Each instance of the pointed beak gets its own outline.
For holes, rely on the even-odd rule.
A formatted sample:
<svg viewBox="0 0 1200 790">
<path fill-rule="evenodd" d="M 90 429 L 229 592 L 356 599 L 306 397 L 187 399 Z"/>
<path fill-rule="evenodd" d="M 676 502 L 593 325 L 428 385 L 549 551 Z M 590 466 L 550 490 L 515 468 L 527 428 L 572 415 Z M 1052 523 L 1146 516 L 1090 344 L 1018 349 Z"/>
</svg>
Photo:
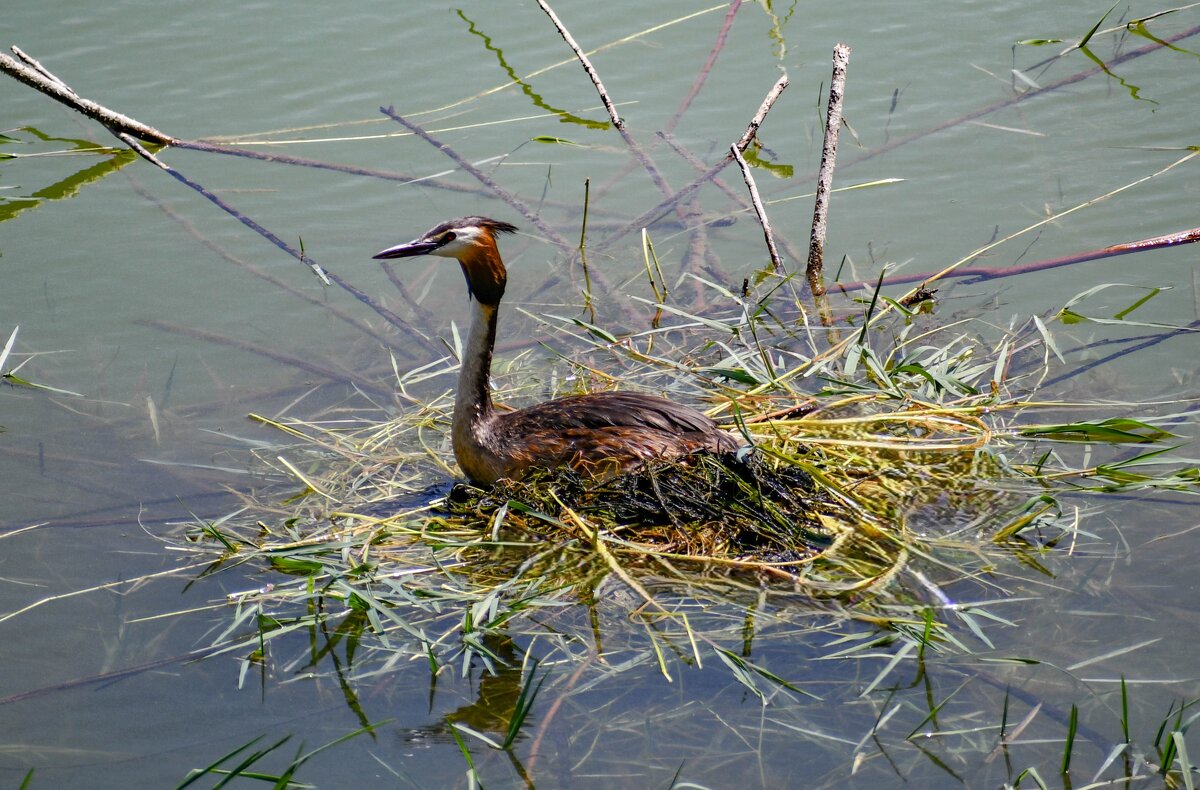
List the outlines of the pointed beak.
<svg viewBox="0 0 1200 790">
<path fill-rule="evenodd" d="M 432 241 L 416 240 L 387 248 L 372 256 L 375 259 L 393 259 L 418 256 L 427 254 L 438 248 L 439 244 Z"/>
</svg>

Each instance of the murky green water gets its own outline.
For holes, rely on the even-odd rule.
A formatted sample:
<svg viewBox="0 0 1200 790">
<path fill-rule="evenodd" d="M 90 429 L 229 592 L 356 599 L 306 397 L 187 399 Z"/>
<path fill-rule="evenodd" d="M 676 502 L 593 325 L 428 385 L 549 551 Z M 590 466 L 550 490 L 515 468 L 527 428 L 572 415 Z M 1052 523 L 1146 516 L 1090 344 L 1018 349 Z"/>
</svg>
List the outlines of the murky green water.
<svg viewBox="0 0 1200 790">
<path fill-rule="evenodd" d="M 514 678 L 442 677 L 432 696 L 425 664 L 356 683 L 357 711 L 326 666 L 313 678 L 302 665 L 240 682 L 237 656 L 185 661 L 229 623 L 222 596 L 271 580 L 248 568 L 192 584 L 197 558 L 177 550 L 175 523 L 230 511 L 226 488 L 246 490 L 262 482 L 246 472 L 248 450 L 279 436 L 246 420 L 246 413 L 302 415 L 335 402 L 363 405 L 351 384 L 389 386 L 388 343 L 402 371 L 424 363 L 432 354 L 343 290 L 321 287 L 309 270 L 145 162 L 72 150 L 79 139 L 114 144 L 101 128 L 7 78 L 0 82 L 0 153 L 20 154 L 0 166 L 0 344 L 20 325 L 13 361 L 22 377 L 69 393 L 0 386 L 0 695 L 0 782 L 13 787 L 34 767 L 33 787 L 166 787 L 256 736 L 316 747 L 372 721 L 392 721 L 305 764 L 298 778 L 320 786 L 465 786 L 465 759 L 439 723 L 489 688 L 504 697 Z M 997 786 L 1033 764 L 1052 781 L 1071 704 L 1091 731 L 1120 740 L 1119 677 L 1130 680 L 1133 735 L 1147 745 L 1172 700 L 1198 697 L 1195 498 L 1175 493 L 1079 501 L 1088 539 L 1042 558 L 1047 573 L 1014 565 L 990 580 L 1013 596 L 976 656 L 948 656 L 915 685 L 862 693 L 889 658 L 821 662 L 834 634 L 760 630 L 752 659 L 824 700 L 779 695 L 764 707 L 720 665 L 677 672 L 668 683 L 651 663 L 547 687 L 531 718 L 556 720 L 518 755 L 537 787 L 781 786 Z M 810 191 L 821 144 L 817 103 L 835 41 L 853 45 L 838 185 L 893 178 L 903 181 L 834 198 L 828 255 L 849 260 L 843 279 L 874 278 L 885 261 L 908 271 L 937 270 L 991 240 L 1161 170 L 1195 144 L 1199 35 L 1032 99 L 906 142 L 906 138 L 1095 66 L 1078 52 L 1041 69 L 1034 65 L 1066 45 L 1013 48 L 1018 39 L 1083 36 L 1108 6 L 1083 3 L 960 3 L 935 8 L 874 1 L 847 5 L 743 4 L 704 86 L 674 128 L 674 138 L 708 164 L 725 153 L 783 69 L 792 83 L 762 129 L 760 159 L 795 170 L 791 180 L 756 171 L 777 229 L 803 250 L 811 211 Z M 603 248 L 604 234 L 661 199 L 651 181 L 629 160 L 617 133 L 567 119 L 605 120 L 594 90 L 535 3 L 356 3 L 350 11 L 317 4 L 208 3 L 168 9 L 130 1 L 69 9 L 26 1 L 4 11 L 4 34 L 85 96 L 181 137 L 287 141 L 254 149 L 416 176 L 442 175 L 453 163 L 376 112 L 382 104 L 418 121 L 531 205 L 566 239 L 577 240 L 584 179 L 592 182 L 591 264 L 609 282 L 647 298 L 636 234 Z M 369 255 L 449 217 L 478 212 L 530 224 L 484 194 L 172 149 L 165 160 L 436 339 L 466 320 L 459 273 L 420 262 L 404 271 L 421 312 L 401 298 Z M 585 49 L 611 45 L 593 59 L 635 137 L 649 147 L 674 116 L 713 47 L 728 7 L 688 2 L 599 4 L 560 0 L 554 7 Z M 1129 318 L 1176 326 L 1197 320 L 1196 245 L 987 282 L 942 284 L 939 317 L 1052 315 L 1072 296 L 1102 283 L 1171 287 Z M 1004 267 L 1196 227 L 1200 185 L 1192 162 L 995 249 L 979 265 Z M 1197 337 L 1182 334 L 1053 385 L 1055 396 L 1150 404 L 1125 415 L 1185 412 L 1196 395 Z M 505 246 L 512 273 L 504 336 L 555 338 L 518 310 L 579 314 L 581 281 L 536 232 Z M 956 731 L 903 740 L 924 715 L 982 668 L 999 686 L 1014 686 L 1009 727 L 1043 702 L 1022 743 L 991 761 L 1005 693 L 978 680 L 948 702 Z M 760 230 L 747 217 L 710 235 L 731 288 L 765 262 Z M 1061 348 L 1155 333 L 1155 328 L 1052 324 Z M 472 748 L 486 787 L 523 785 L 508 756 Z M 661 258 L 677 268 L 688 238 L 667 223 L 650 229 Z M 1149 45 L 1146 38 L 1098 34 L 1091 47 L 1104 60 Z M 661 145 L 652 157 L 675 188 L 695 176 L 689 164 Z M 1080 311 L 1109 318 L 1144 293 L 1106 291 Z M 1100 767 L 1108 747 L 1080 741 L 1076 787 Z M 1200 25 L 1194 8 L 1149 23 L 1158 38 Z M 1124 346 L 1115 345 L 1069 353 L 1059 375 Z M 1113 12 L 1130 19 L 1168 8 L 1140 1 Z M 729 200 L 709 186 L 701 203 L 719 213 Z M 1035 658 L 1037 665 L 986 663 L 979 656 Z M 473 178 L 457 172 L 439 180 L 475 190 Z M 879 720 L 892 723 L 885 745 L 869 735 Z M 327 307 L 381 334 L 366 335 Z M 555 135 L 579 145 L 534 142 Z M 733 169 L 722 179 L 741 195 Z"/>
</svg>

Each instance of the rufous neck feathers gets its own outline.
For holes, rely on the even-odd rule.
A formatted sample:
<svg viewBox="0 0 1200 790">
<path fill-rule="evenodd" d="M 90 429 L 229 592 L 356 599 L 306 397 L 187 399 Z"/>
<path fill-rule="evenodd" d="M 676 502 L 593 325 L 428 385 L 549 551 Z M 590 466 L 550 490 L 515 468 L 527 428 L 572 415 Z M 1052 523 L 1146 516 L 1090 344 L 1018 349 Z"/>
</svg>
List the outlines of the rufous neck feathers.
<svg viewBox="0 0 1200 790">
<path fill-rule="evenodd" d="M 460 254 L 458 259 L 466 280 L 471 297 L 483 304 L 495 307 L 500 303 L 505 291 L 507 274 L 498 250 L 494 243 L 476 245 Z"/>
</svg>

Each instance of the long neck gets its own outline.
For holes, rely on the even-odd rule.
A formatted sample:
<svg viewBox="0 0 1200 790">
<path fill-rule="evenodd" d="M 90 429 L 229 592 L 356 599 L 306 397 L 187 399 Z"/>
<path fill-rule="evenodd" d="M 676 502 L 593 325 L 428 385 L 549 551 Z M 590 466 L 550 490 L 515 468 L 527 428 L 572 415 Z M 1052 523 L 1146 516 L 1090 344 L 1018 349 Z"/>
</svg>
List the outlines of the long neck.
<svg viewBox="0 0 1200 790">
<path fill-rule="evenodd" d="M 475 299 L 472 303 L 472 316 L 466 344 L 463 350 L 454 414 L 454 432 L 457 440 L 474 433 L 473 429 L 493 415 L 493 406 L 490 388 L 490 369 L 496 334 L 498 305 L 490 305 Z"/>
</svg>

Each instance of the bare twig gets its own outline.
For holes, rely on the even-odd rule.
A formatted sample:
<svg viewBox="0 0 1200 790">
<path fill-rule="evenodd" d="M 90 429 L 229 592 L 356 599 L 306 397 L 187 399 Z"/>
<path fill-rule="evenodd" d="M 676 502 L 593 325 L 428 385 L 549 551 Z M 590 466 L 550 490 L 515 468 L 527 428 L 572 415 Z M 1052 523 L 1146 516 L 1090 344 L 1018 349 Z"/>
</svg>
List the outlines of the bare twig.
<svg viewBox="0 0 1200 790">
<path fill-rule="evenodd" d="M 660 131 L 658 135 L 674 152 L 686 161 L 699 173 L 707 172 L 708 166 L 691 151 L 683 147 L 671 133 Z M 746 199 L 720 178 L 714 176 L 711 181 L 728 199 L 741 209 L 747 209 L 751 207 Z"/>
<path fill-rule="evenodd" d="M 117 130 L 110 130 L 114 135 L 128 146 L 132 150 L 144 159 L 162 170 L 171 173 L 171 168 L 143 146 L 139 140 L 134 136 L 126 132 Z"/>
<path fill-rule="evenodd" d="M 586 55 L 554 12 L 552 8 L 543 0 L 536 0 L 539 6 L 551 20 L 564 40 L 573 51 L 596 88 L 605 107 L 615 127 L 621 131 L 624 127 L 624 122 L 620 119 L 615 106 L 609 97 L 595 69 Z"/>
<path fill-rule="evenodd" d="M 201 185 L 192 181 L 180 172 L 166 164 L 146 149 L 130 135 L 121 131 L 117 136 L 138 154 L 183 184 L 194 190 L 237 220 L 263 237 L 288 254 L 309 266 L 325 285 L 330 284 L 330 279 L 326 272 L 314 261 L 244 214 Z"/>
<path fill-rule="evenodd" d="M 749 167 L 737 146 L 733 145 L 731 149 L 731 153 L 741 170 L 751 197 L 751 201 L 763 231 L 766 244 L 774 271 L 778 274 L 784 274 L 784 268 L 775 244 L 769 220 L 764 206 L 759 195 L 758 190 Z"/>
<path fill-rule="evenodd" d="M 122 132 L 117 135 L 136 152 L 177 180 L 200 194 L 234 218 L 293 257 L 309 266 L 326 285 L 334 283 L 371 308 L 395 327 L 415 336 L 415 330 L 408 322 L 373 298 L 337 275 L 326 271 L 311 257 L 296 249 L 201 185 L 192 181 L 180 172 L 164 163 L 145 149 L 132 137 Z"/>
<path fill-rule="evenodd" d="M 1183 231 L 1109 246 L 1104 248 L 1048 259 L 1002 267 L 964 266 L 944 274 L 943 278 L 964 278 L 971 282 L 980 282 L 1046 270 L 1088 261 L 1200 242 L 1200 227 Z M 927 271 L 917 273 L 892 275 L 884 278 L 882 285 L 896 285 L 928 282 L 940 273 Z M 861 281 L 857 282 L 836 283 L 835 287 L 847 292 L 863 287 L 873 287 L 877 281 Z"/>
<path fill-rule="evenodd" d="M 999 239 L 994 240 L 975 250 L 927 278 L 917 290 L 924 289 L 925 285 L 943 278 L 964 267 L 969 262 L 1010 240 L 1097 204 L 1130 189 L 1163 175 L 1177 167 L 1200 156 L 1200 149 L 1187 154 L 1154 172 L 1127 183 L 1106 193 L 1082 202 L 1046 217 L 1028 226 Z M 876 319 L 887 313 L 891 306 L 887 304 L 884 309 L 876 312 Z M 1139 247 L 1128 252 L 1138 251 Z"/>
<path fill-rule="evenodd" d="M 438 325 L 438 320 L 431 311 L 421 305 L 411 293 L 404 279 L 400 277 L 396 270 L 396 260 L 385 260 L 380 262 L 386 275 L 401 297 L 411 308 L 422 325 L 431 327 Z M 418 336 L 419 342 L 429 350 L 436 350 L 435 346 L 427 341 L 424 336 Z M 440 353 L 442 349 L 436 349 Z"/>
<path fill-rule="evenodd" d="M 122 132 L 129 134 L 138 139 L 157 144 L 169 145 L 178 142 L 175 138 L 147 125 L 81 97 L 33 59 L 23 53 L 19 54 L 26 64 L 0 52 L 0 70 L 71 108 L 99 122 L 116 135 Z"/>
<path fill-rule="evenodd" d="M 378 301 L 333 272 L 327 272 L 310 256 L 296 249 L 251 218 L 247 216 L 201 185 L 191 180 L 177 170 L 163 163 L 132 140 L 119 135 L 136 151 L 181 183 L 194 190 L 247 227 L 251 229 L 283 251 L 310 267 L 326 285 L 335 284 L 369 307 L 394 326 L 407 334 L 415 337 L 419 335 L 411 324 Z"/>
<path fill-rule="evenodd" d="M 842 109 L 848 60 L 851 49 L 840 42 L 833 49 L 833 73 L 830 86 L 822 156 L 817 185 L 806 275 L 813 294 L 818 297 L 826 292 L 822 280 L 823 250 L 826 239 L 829 199 L 836 159 L 837 145 L 842 119 Z"/>
<path fill-rule="evenodd" d="M 37 71 L 49 80 L 62 86 L 72 94 L 78 96 L 63 81 L 45 67 L 38 61 L 15 45 L 13 45 L 10 50 L 23 62 Z"/>
<path fill-rule="evenodd" d="M 706 61 L 697 75 L 688 93 L 681 102 L 675 113 L 660 134 L 670 135 L 706 81 L 718 56 L 724 47 L 735 16 L 744 0 L 735 0 L 729 6 L 726 16 L 713 47 Z M 632 169 L 633 163 L 629 163 L 614 174 L 597 189 L 597 194 L 602 197 L 615 185 L 621 181 Z M 700 167 L 701 172 L 706 168 Z"/>
<path fill-rule="evenodd" d="M 705 172 L 706 166 L 690 151 L 679 144 L 672 135 L 660 132 L 659 136 L 680 156 L 684 159 L 698 172 Z M 744 211 L 752 208 L 748 201 L 741 195 L 737 193 L 719 177 L 715 177 L 710 180 L 720 190 L 737 206 Z M 785 235 L 774 233 L 775 243 L 793 260 L 801 264 L 805 263 L 806 257 L 791 242 Z M 734 218 L 731 214 L 724 218 L 732 222 Z"/>
<path fill-rule="evenodd" d="M 1058 212 L 1028 226 L 978 248 L 962 258 L 928 277 L 922 285 L 948 276 L 964 267 L 966 263 L 1011 240 L 1085 209 L 1139 185 L 1161 176 L 1179 166 L 1200 156 L 1200 151 L 1193 151 L 1160 169 L 1101 195 L 1090 199 Z M 804 374 L 814 366 L 824 360 L 844 352 L 847 345 L 861 333 L 856 332 L 853 336 L 831 345 L 807 361 L 781 374 L 770 386 L 778 386 L 779 382 Z M 876 324 L 893 311 L 893 303 L 889 300 L 873 313 L 867 324 Z M 751 389 L 750 394 L 758 394 L 767 384 Z"/>
<path fill-rule="evenodd" d="M 764 122 L 767 114 L 789 83 L 787 76 L 783 74 L 771 88 L 748 125 L 742 137 L 735 144 L 739 151 L 744 152 L 749 143 L 756 137 L 759 129 Z"/>
<path fill-rule="evenodd" d="M 665 130 L 660 132 L 660 136 L 665 133 L 669 136 L 697 95 L 711 72 L 718 56 L 725 47 L 725 42 L 733 25 L 733 18 L 737 16 L 738 8 L 742 6 L 742 0 L 733 0 L 725 14 L 725 21 L 717 35 L 712 51 L 692 82 L 691 88 L 667 123 Z M 596 191 L 597 196 L 603 197 L 630 173 L 635 163 L 631 162 L 611 175 Z M 706 168 L 700 167 L 701 173 Z"/>
</svg>

